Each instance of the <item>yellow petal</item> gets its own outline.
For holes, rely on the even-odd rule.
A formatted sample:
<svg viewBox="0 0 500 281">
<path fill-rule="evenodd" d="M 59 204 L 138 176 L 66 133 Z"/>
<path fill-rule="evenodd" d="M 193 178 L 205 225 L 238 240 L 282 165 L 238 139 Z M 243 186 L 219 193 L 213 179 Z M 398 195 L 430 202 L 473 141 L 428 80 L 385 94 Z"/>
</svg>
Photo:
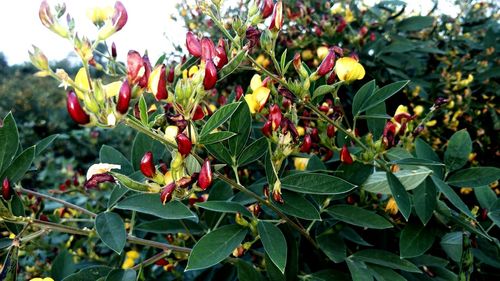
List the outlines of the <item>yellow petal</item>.
<svg viewBox="0 0 500 281">
<path fill-rule="evenodd" d="M 344 57 L 337 60 L 335 68 L 335 71 L 340 80 L 349 83 L 355 80 L 363 79 L 365 75 L 365 71 L 362 65 L 353 58 L 349 57 Z"/>
<path fill-rule="evenodd" d="M 255 74 L 252 78 L 250 84 L 250 88 L 254 91 L 260 87 L 262 86 L 262 82 L 261 78 L 259 74 Z"/>
<path fill-rule="evenodd" d="M 255 98 L 252 94 L 246 94 L 244 97 L 245 100 L 248 106 L 251 113 L 253 114 L 258 110 L 259 106 Z"/>
<path fill-rule="evenodd" d="M 322 46 L 317 49 L 317 57 L 321 60 L 322 60 L 328 55 L 329 51 L 328 47 Z"/>
<path fill-rule="evenodd" d="M 117 81 L 103 86 L 107 97 L 109 98 L 114 97 L 118 95 L 122 84 L 122 82 L 118 81 Z"/>
<path fill-rule="evenodd" d="M 80 68 L 80 69 L 75 77 L 75 83 L 78 87 L 79 89 L 75 89 L 75 92 L 79 98 L 83 100 L 86 93 L 84 93 L 79 90 L 80 89 L 85 90 L 87 93 L 89 90 L 89 82 L 85 68 Z"/>
<path fill-rule="evenodd" d="M 126 257 L 131 259 L 135 259 L 139 258 L 140 254 L 140 253 L 134 250 L 130 250 L 132 251 L 128 251 L 126 254 Z"/>
<path fill-rule="evenodd" d="M 269 89 L 265 87 L 260 87 L 255 90 L 252 95 L 253 95 L 259 106 L 257 111 L 259 111 L 263 108 L 267 101 L 269 97 L 270 93 L 270 89 Z"/>
<path fill-rule="evenodd" d="M 416 106 L 413 110 L 413 111 L 416 116 L 421 116 L 424 110 L 424 107 L 420 105 Z"/>
<path fill-rule="evenodd" d="M 302 171 L 306 170 L 307 165 L 309 160 L 309 158 L 305 158 L 297 157 L 295 158 L 294 159 L 294 165 L 296 170 L 298 170 Z"/>
<path fill-rule="evenodd" d="M 396 110 L 394 114 L 394 116 L 395 116 L 402 113 L 408 113 L 408 107 L 403 105 L 399 105 Z"/>
<path fill-rule="evenodd" d="M 154 68 L 154 69 L 151 73 L 148 80 L 148 88 L 151 93 L 156 96 L 156 95 L 158 91 L 158 85 L 159 83 L 162 66 L 163 65 L 158 65 L 158 66 Z"/>
</svg>

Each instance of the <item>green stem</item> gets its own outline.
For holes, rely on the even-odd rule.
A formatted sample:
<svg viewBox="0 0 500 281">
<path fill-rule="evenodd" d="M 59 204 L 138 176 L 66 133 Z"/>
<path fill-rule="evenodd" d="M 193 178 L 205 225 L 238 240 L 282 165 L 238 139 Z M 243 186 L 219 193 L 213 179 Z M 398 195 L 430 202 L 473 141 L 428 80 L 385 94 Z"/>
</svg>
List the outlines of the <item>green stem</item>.
<svg viewBox="0 0 500 281">
<path fill-rule="evenodd" d="M 133 231 L 135 223 L 136 213 L 136 211 L 132 211 L 131 221 L 130 222 L 129 235 L 133 235 Z"/>
<path fill-rule="evenodd" d="M 169 253 L 164 251 L 163 251 L 156 254 L 140 263 L 136 265 L 131 268 L 133 270 L 137 270 L 153 264 L 159 260 L 168 256 Z"/>
<path fill-rule="evenodd" d="M 183 227 L 186 231 L 186 232 L 191 239 L 196 243 L 197 243 L 197 241 L 190 231 L 189 230 L 187 226 L 183 221 L 182 219 L 180 220 L 179 221 Z"/>
<path fill-rule="evenodd" d="M 287 83 L 281 78 L 277 76 L 271 72 L 255 61 L 255 60 L 251 55 L 247 53 L 246 55 L 248 59 L 249 60 L 258 68 L 265 74 L 278 82 L 284 86 L 287 86 Z"/>
<path fill-rule="evenodd" d="M 227 213 L 223 213 L 219 218 L 215 225 L 212 229 L 212 231 L 217 229 L 220 224 L 225 216 L 226 214 Z"/>
</svg>

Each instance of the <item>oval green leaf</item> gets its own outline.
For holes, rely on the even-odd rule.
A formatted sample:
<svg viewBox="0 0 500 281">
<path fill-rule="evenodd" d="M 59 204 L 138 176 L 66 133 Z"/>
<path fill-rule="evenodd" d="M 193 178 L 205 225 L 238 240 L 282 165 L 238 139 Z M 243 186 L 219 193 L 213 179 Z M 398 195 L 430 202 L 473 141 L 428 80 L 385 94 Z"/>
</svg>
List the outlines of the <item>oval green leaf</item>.
<svg viewBox="0 0 500 281">
<path fill-rule="evenodd" d="M 178 201 L 172 201 L 164 205 L 161 203 L 160 199 L 159 194 L 138 194 L 126 198 L 118 203 L 115 208 L 135 211 L 152 215 L 162 218 L 167 219 L 188 219 L 197 222 L 199 218 L 192 212 L 185 205 Z"/>
<path fill-rule="evenodd" d="M 282 188 L 301 193 L 313 194 L 328 195 L 342 194 L 351 191 L 356 188 L 356 186 L 340 178 L 328 175 L 323 174 L 311 173 L 299 173 L 290 175 L 281 179 Z"/>
<path fill-rule="evenodd" d="M 200 203 L 196 203 L 196 206 L 205 209 L 218 212 L 235 213 L 240 213 L 248 217 L 252 217 L 252 215 L 244 206 L 239 203 L 235 202 L 221 201 L 208 201 L 206 202 Z"/>
<path fill-rule="evenodd" d="M 381 229 L 392 228 L 393 226 L 391 223 L 381 216 L 373 212 L 355 206 L 349 205 L 336 205 L 327 209 L 327 213 L 336 219 L 357 226 L 375 229 Z"/>
<path fill-rule="evenodd" d="M 429 229 L 421 225 L 413 224 L 407 224 L 403 229 L 399 240 L 400 256 L 404 258 L 411 258 L 419 256 L 424 254 L 428 250 L 432 247 L 434 240 L 434 233 Z"/>
<path fill-rule="evenodd" d="M 500 169 L 495 167 L 474 167 L 458 171 L 452 175 L 448 178 L 447 183 L 454 186 L 463 187 L 478 187 L 490 184 L 500 178 Z"/>
<path fill-rule="evenodd" d="M 214 112 L 214 113 L 208 120 L 202 129 L 200 133 L 200 138 L 204 136 L 205 135 L 209 134 L 215 129 L 228 120 L 236 110 L 241 103 L 237 102 L 238 103 L 232 103 L 225 105 Z"/>
<path fill-rule="evenodd" d="M 394 174 L 388 171 L 386 174 L 389 186 L 391 193 L 397 204 L 398 208 L 400 212 L 407 221 L 410 216 L 411 212 L 411 202 L 408 194 L 404 186 Z"/>
<path fill-rule="evenodd" d="M 390 252 L 382 250 L 374 249 L 368 249 L 364 250 L 361 250 L 350 256 L 353 259 L 359 261 L 375 264 L 387 267 L 394 269 L 417 273 L 421 273 L 417 266 L 410 262 L 404 259 L 402 259 L 398 256 Z"/>
<path fill-rule="evenodd" d="M 257 225 L 258 232 L 265 250 L 271 260 L 282 273 L 284 273 L 286 264 L 287 256 L 287 246 L 285 238 L 283 234 L 280 229 L 273 224 L 268 222 L 260 221 Z"/>
<path fill-rule="evenodd" d="M 95 222 L 96 231 L 103 242 L 111 249 L 120 255 L 126 243 L 126 234 L 124 222 L 118 214 L 110 212 L 105 212 L 97 215 Z"/>
</svg>

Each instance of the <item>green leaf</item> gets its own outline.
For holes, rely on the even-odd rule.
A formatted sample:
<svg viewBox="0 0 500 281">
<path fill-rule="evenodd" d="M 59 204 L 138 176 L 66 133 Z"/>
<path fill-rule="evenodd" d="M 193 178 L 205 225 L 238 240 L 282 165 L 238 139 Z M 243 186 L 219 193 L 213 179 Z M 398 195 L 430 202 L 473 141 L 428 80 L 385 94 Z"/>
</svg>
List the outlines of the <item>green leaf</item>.
<svg viewBox="0 0 500 281">
<path fill-rule="evenodd" d="M 118 214 L 110 212 L 105 212 L 98 214 L 95 220 L 95 227 L 98 234 L 101 240 L 111 249 L 120 255 L 126 243 L 126 234 L 125 227 L 124 223 L 122 219 Z"/>
<path fill-rule="evenodd" d="M 401 21 L 397 24 L 397 28 L 402 31 L 420 31 L 425 28 L 431 27 L 433 25 L 435 18 L 431 16 L 412 16 L 414 17 L 409 17 Z"/>
<path fill-rule="evenodd" d="M 138 194 L 126 198 L 118 203 L 116 208 L 135 211 L 152 215 L 162 218 L 167 219 L 188 219 L 197 222 L 199 218 L 191 211 L 185 205 L 178 201 L 173 201 L 169 202 L 164 205 L 160 202 L 159 194 Z"/>
<path fill-rule="evenodd" d="M 339 263 L 344 261 L 346 257 L 346 246 L 343 239 L 339 235 L 331 233 L 325 233 L 315 237 L 320 249 L 326 254 L 329 259 L 336 263 Z"/>
<path fill-rule="evenodd" d="M 444 164 L 430 160 L 425 159 L 413 158 L 403 158 L 405 159 L 400 159 L 393 161 L 391 161 L 391 164 L 405 165 L 416 166 L 443 166 L 444 168 Z"/>
<path fill-rule="evenodd" d="M 257 225 L 258 232 L 260 236 L 262 243 L 267 254 L 279 270 L 284 274 L 287 258 L 287 246 L 285 238 L 283 234 L 278 227 L 271 223 L 262 221 L 260 221 Z"/>
<path fill-rule="evenodd" d="M 67 250 L 63 249 L 64 250 L 61 250 L 52 263 L 50 276 L 55 280 L 58 281 L 58 280 L 62 280 L 66 277 L 72 274 L 76 271 L 76 266 L 74 262 L 73 261 L 73 255 L 70 254 Z"/>
<path fill-rule="evenodd" d="M 339 235 L 346 240 L 348 240 L 355 243 L 359 245 L 366 246 L 373 246 L 373 245 L 364 240 L 354 229 L 348 226 L 345 226 L 340 230 Z"/>
<path fill-rule="evenodd" d="M 458 171 L 451 175 L 447 180 L 448 184 L 460 187 L 477 187 L 487 185 L 499 179 L 500 177 L 500 169 L 495 167 L 474 167 Z"/>
<path fill-rule="evenodd" d="M 240 104 L 235 113 L 231 117 L 229 123 L 229 127 L 228 131 L 232 132 L 237 135 L 228 141 L 229 149 L 231 155 L 237 158 L 240 154 L 248 140 L 252 124 L 252 120 L 250 111 L 248 106 L 244 100 Z"/>
<path fill-rule="evenodd" d="M 126 270 L 120 269 L 115 269 L 111 271 L 110 271 L 106 278 L 106 281 L 135 281 L 137 276 L 135 271 L 130 269 Z"/>
<path fill-rule="evenodd" d="M 391 192 L 391 193 L 395 200 L 397 204 L 399 211 L 407 221 L 411 213 L 411 204 L 410 199 L 407 192 L 405 188 L 396 176 L 390 172 L 387 172 L 386 174 Z"/>
<path fill-rule="evenodd" d="M 452 232 L 444 235 L 441 239 L 440 244 L 442 248 L 445 252 L 452 260 L 456 262 L 460 262 L 462 256 L 463 248 L 463 236 L 462 232 Z"/>
<path fill-rule="evenodd" d="M 18 265 L 19 255 L 19 251 L 20 247 L 16 246 L 10 248 L 5 256 L 2 267 L 0 271 L 0 276 L 1 280 L 10 281 L 18 280 L 17 277 Z"/>
<path fill-rule="evenodd" d="M 134 139 L 132 147 L 131 157 L 131 161 L 133 166 L 136 171 L 140 169 L 140 162 L 142 158 L 147 151 L 151 151 L 156 159 L 162 158 L 165 151 L 165 146 L 159 142 L 150 138 L 150 137 L 142 133 L 138 133 Z"/>
<path fill-rule="evenodd" d="M 230 255 L 235 248 L 239 246 L 247 234 L 247 230 L 237 225 L 226 225 L 211 232 L 202 237 L 194 246 L 190 254 L 185 271 L 195 270 L 207 268 L 217 264 Z"/>
<path fill-rule="evenodd" d="M 321 220 L 320 214 L 313 204 L 302 196 L 296 193 L 283 190 L 282 193 L 282 197 L 285 203 L 284 204 L 280 204 L 273 201 L 272 204 L 276 206 L 279 209 L 286 214 L 294 216 L 302 219 L 311 220 Z"/>
<path fill-rule="evenodd" d="M 120 186 L 121 185 L 115 185 L 112 191 L 108 200 L 107 208 L 109 209 L 113 207 L 129 190 L 128 188 Z"/>
<path fill-rule="evenodd" d="M 13 116 L 10 111 L 3 120 L 3 126 L 0 126 L 0 173 L 7 168 L 15 156 L 19 146 L 19 138 L 17 126 Z"/>
<path fill-rule="evenodd" d="M 235 103 L 231 103 L 224 106 L 220 108 L 216 111 L 214 113 L 208 120 L 202 129 L 200 133 L 200 138 L 204 136 L 205 135 L 212 133 L 212 131 L 228 120 L 234 113 L 238 107 L 238 106 L 242 103 L 239 102 Z"/>
<path fill-rule="evenodd" d="M 391 223 L 381 216 L 371 211 L 366 210 L 359 207 L 354 206 L 350 205 L 336 205 L 331 207 L 326 210 L 331 216 L 338 220 L 357 226 L 375 229 L 381 229 L 392 228 L 393 226 Z"/>
<path fill-rule="evenodd" d="M 432 247 L 434 240 L 434 233 L 429 229 L 421 225 L 408 223 L 403 229 L 399 240 L 400 256 L 404 258 L 410 258 L 419 256 L 424 254 L 428 250 Z"/>
<path fill-rule="evenodd" d="M 365 84 L 358 90 L 353 99 L 352 106 L 352 112 L 353 116 L 358 116 L 361 112 L 360 110 L 364 104 L 368 99 L 368 98 L 372 96 L 374 91 L 376 87 L 375 80 L 373 80 Z"/>
<path fill-rule="evenodd" d="M 472 214 L 467 206 L 461 199 L 453 190 L 450 186 L 438 178 L 434 176 L 431 177 L 435 185 L 446 197 L 455 207 L 471 218 L 475 220 L 475 218 Z"/>
<path fill-rule="evenodd" d="M 4 250 L 6 248 L 10 247 L 12 245 L 13 239 L 7 238 L 0 238 L 0 250 Z"/>
<path fill-rule="evenodd" d="M 148 126 L 149 121 L 148 118 L 148 112 L 146 100 L 145 101 L 144 95 L 141 95 L 139 99 L 139 106 L 140 120 L 143 125 Z"/>
<path fill-rule="evenodd" d="M 187 232 L 184 226 L 188 226 L 187 227 L 190 233 L 196 235 L 205 233 L 201 226 L 196 223 L 189 220 L 175 220 L 159 219 L 155 219 L 155 220 L 143 222 L 137 225 L 134 229 L 146 232 L 165 234 L 172 233 L 170 234 L 183 233 L 187 233 Z"/>
<path fill-rule="evenodd" d="M 402 276 L 393 270 L 388 268 L 372 264 L 369 264 L 368 267 L 371 271 L 371 273 L 375 276 L 376 280 L 381 281 L 405 281 L 408 279 L 406 279 Z"/>
<path fill-rule="evenodd" d="M 415 170 L 401 170 L 395 173 L 394 174 L 404 186 L 406 190 L 411 190 L 416 188 L 433 172 L 426 168 L 420 168 Z M 362 186 L 363 189 L 367 191 L 372 193 L 391 194 L 391 191 L 388 185 L 387 177 L 385 172 L 378 171 L 370 175 Z"/>
<path fill-rule="evenodd" d="M 245 50 L 241 50 L 240 52 L 236 54 L 236 56 L 227 63 L 222 69 L 218 71 L 218 81 L 224 80 L 224 79 L 235 71 L 239 66 L 244 59 L 246 55 L 247 52 Z"/>
<path fill-rule="evenodd" d="M 238 259 L 237 266 L 237 272 L 238 280 L 243 281 L 263 281 L 263 277 L 262 276 L 253 266 L 253 264 L 246 262 L 242 259 Z"/>
<path fill-rule="evenodd" d="M 373 94 L 367 98 L 363 104 L 363 105 L 359 110 L 359 112 L 362 112 L 368 110 L 377 106 L 381 103 L 382 103 L 386 100 L 391 97 L 398 92 L 408 84 L 410 82 L 407 80 L 403 81 L 399 81 L 385 86 L 379 89 Z"/>
<path fill-rule="evenodd" d="M 150 191 L 150 189 L 149 185 L 135 181 L 128 177 L 119 173 L 116 173 L 112 172 L 111 174 L 115 177 L 116 177 L 120 184 L 125 187 L 131 190 L 141 192 L 146 192 Z"/>
<path fill-rule="evenodd" d="M 463 167 L 468 161 L 469 154 L 472 152 L 472 142 L 468 132 L 464 129 L 454 133 L 448 142 L 448 146 L 445 152 L 444 161 L 449 171 L 454 171 Z"/>
<path fill-rule="evenodd" d="M 212 154 L 216 159 L 229 165 L 233 165 L 231 155 L 228 149 L 221 143 L 214 143 L 205 146 L 210 154 Z"/>
<path fill-rule="evenodd" d="M 83 269 L 78 272 L 68 276 L 62 280 L 65 281 L 80 281 L 97 280 L 101 277 L 106 277 L 112 269 L 111 267 L 105 266 L 92 266 Z"/>
<path fill-rule="evenodd" d="M 231 213 L 240 213 L 248 217 L 253 217 L 251 213 L 242 205 L 238 203 L 234 202 L 222 201 L 205 201 L 207 202 L 200 203 L 196 203 L 196 206 L 205 209 L 218 212 Z"/>
<path fill-rule="evenodd" d="M 390 252 L 382 250 L 374 249 L 365 249 L 357 252 L 350 256 L 353 260 L 365 262 L 383 266 L 398 270 L 402 270 L 408 272 L 421 273 L 417 266 L 410 262 L 404 259 L 402 259 L 398 256 Z"/>
<path fill-rule="evenodd" d="M 267 151 L 267 140 L 265 137 L 261 137 L 245 147 L 238 159 L 238 166 L 244 166 L 249 164 L 261 158 Z"/>
<path fill-rule="evenodd" d="M 362 117 L 367 118 L 367 123 L 369 131 L 373 134 L 373 139 L 378 139 L 382 136 L 387 120 L 386 108 L 385 103 L 382 103 L 366 111 L 366 115 Z"/>
<path fill-rule="evenodd" d="M 286 73 L 285 69 L 287 53 L 287 49 L 285 49 L 281 56 L 280 63 L 281 74 L 282 73 Z"/>
<path fill-rule="evenodd" d="M 424 225 L 428 223 L 432 216 L 437 204 L 437 193 L 436 188 L 431 178 L 427 178 L 425 181 L 420 184 L 417 188 L 413 190 L 413 195 L 414 195 L 413 199 L 414 207 L 419 218 Z"/>
<path fill-rule="evenodd" d="M 131 164 L 125 156 L 119 151 L 112 147 L 107 145 L 103 145 L 100 150 L 99 154 L 100 162 L 103 163 L 117 164 L 121 166 L 121 169 L 118 170 L 121 171 L 121 174 L 128 175 L 133 174 L 134 170 Z"/>
<path fill-rule="evenodd" d="M 35 146 L 36 146 L 36 149 L 35 156 L 38 156 L 48 148 L 57 137 L 59 137 L 59 134 L 53 134 L 55 135 L 51 135 L 37 142 Z"/>
<path fill-rule="evenodd" d="M 14 159 L 0 177 L 0 179 L 8 178 L 12 183 L 18 182 L 25 174 L 31 166 L 35 156 L 35 152 L 36 148 L 35 146 L 31 146 L 25 150 Z"/>
<path fill-rule="evenodd" d="M 474 192 L 476 197 L 482 209 L 491 209 L 491 207 L 495 202 L 497 200 L 497 196 L 495 192 L 488 186 L 480 186 L 482 187 L 478 187 L 474 188 Z"/>
<path fill-rule="evenodd" d="M 423 140 L 421 138 L 417 138 L 415 142 L 415 151 L 417 158 L 430 160 L 436 162 L 441 163 L 441 161 L 439 157 L 432 147 Z M 434 174 L 440 178 L 443 178 L 444 174 L 444 169 L 441 167 L 429 167 L 432 171 L 433 169 Z"/>
<path fill-rule="evenodd" d="M 198 144 L 203 144 L 203 145 L 216 143 L 219 142 L 229 139 L 235 136 L 237 134 L 235 133 L 226 131 L 222 131 L 220 132 L 216 132 L 201 136 L 198 141 Z"/>
<path fill-rule="evenodd" d="M 285 177 L 281 179 L 282 188 L 301 193 L 315 194 L 328 195 L 341 194 L 349 192 L 356 188 L 356 186 L 342 179 L 337 177 L 324 174 L 310 173 L 297 173 Z"/>
<path fill-rule="evenodd" d="M 369 273 L 367 266 L 362 262 L 355 261 L 351 259 L 347 259 L 346 262 L 348 266 L 348 268 L 351 274 L 351 277 L 353 281 L 371 281 L 373 280 L 373 276 Z"/>
<path fill-rule="evenodd" d="M 313 93 L 312 98 L 314 99 L 335 91 L 335 89 L 339 87 L 340 86 L 333 84 L 335 85 L 322 85 L 316 88 Z"/>
</svg>

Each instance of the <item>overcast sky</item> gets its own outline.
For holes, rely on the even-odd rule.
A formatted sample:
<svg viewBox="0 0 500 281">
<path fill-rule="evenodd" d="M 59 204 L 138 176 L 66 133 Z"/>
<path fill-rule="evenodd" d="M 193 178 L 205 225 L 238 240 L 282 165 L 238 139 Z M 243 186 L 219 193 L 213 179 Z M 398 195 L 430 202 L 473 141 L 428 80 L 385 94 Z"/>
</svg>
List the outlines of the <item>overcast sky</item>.
<svg viewBox="0 0 500 281">
<path fill-rule="evenodd" d="M 181 24 L 172 20 L 169 15 L 176 14 L 175 5 L 183 0 L 121 0 L 128 12 L 128 22 L 122 30 L 108 39 L 108 43 L 115 42 L 118 50 L 118 59 L 124 61 L 128 50 L 133 49 L 142 53 L 147 49 L 153 62 L 164 52 L 172 49 L 172 41 L 183 45 L 186 31 Z M 28 53 L 32 45 L 38 45 L 50 60 L 60 60 L 72 53 L 72 47 L 70 43 L 50 31 L 41 24 L 38 16 L 38 12 L 41 0 L 8 0 L 3 2 L 0 11 L 0 52 L 4 52 L 9 64 L 16 64 L 29 60 Z M 58 3 L 66 2 L 67 10 L 75 19 L 78 33 L 88 35 L 91 39 L 96 33 L 96 29 L 88 19 L 85 12 L 92 7 L 101 6 L 114 6 L 114 0 L 49 0 L 49 4 L 53 6 Z M 421 0 L 417 1 L 408 1 L 407 11 L 428 10 L 431 5 L 432 0 Z M 439 0 L 440 10 L 444 12 L 450 12 L 449 0 Z M 375 0 L 364 0 L 370 4 L 380 2 Z M 236 0 L 225 0 L 229 2 Z"/>
</svg>

